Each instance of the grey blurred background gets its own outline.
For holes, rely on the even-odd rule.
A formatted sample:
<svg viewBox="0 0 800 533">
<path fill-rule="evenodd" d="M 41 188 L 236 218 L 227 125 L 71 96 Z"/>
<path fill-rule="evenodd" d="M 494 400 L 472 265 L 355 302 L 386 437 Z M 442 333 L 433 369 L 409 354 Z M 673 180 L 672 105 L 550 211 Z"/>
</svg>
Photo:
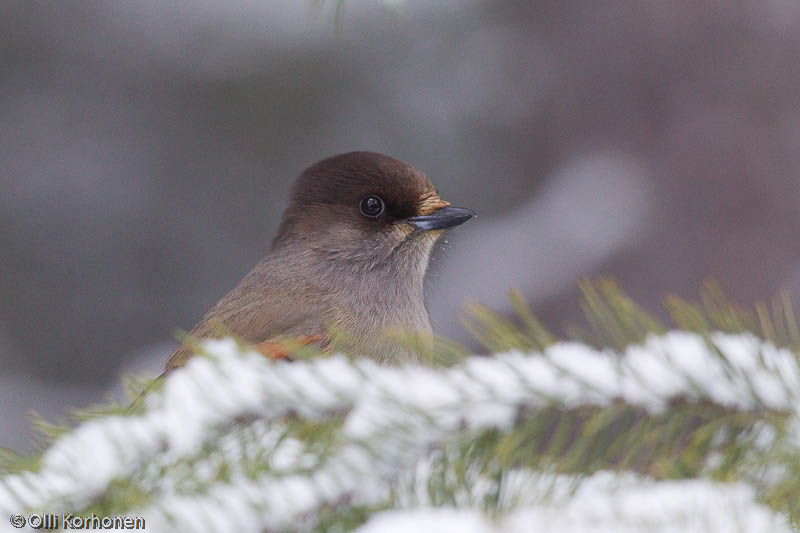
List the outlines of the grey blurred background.
<svg viewBox="0 0 800 533">
<path fill-rule="evenodd" d="M 188 328 L 265 253 L 278 222 L 290 180 L 307 165 L 333 153 L 361 149 L 385 152 L 422 168 L 450 201 L 476 210 L 481 217 L 452 232 L 435 259 L 428 285 L 428 303 L 437 331 L 464 341 L 457 319 L 466 299 L 475 298 L 503 311 L 509 286 L 521 289 L 534 309 L 556 329 L 577 318 L 577 277 L 611 274 L 646 308 L 656 311 L 665 292 L 692 297 L 704 277 L 716 276 L 733 298 L 746 303 L 770 297 L 781 287 L 800 293 L 800 4 L 792 0 L 654 2 L 610 0 L 415 0 L 388 2 L 350 0 L 336 19 L 334 5 L 307 0 L 49 1 L 5 0 L 0 13 L 0 445 L 26 450 L 32 436 L 24 415 L 31 407 L 50 417 L 99 399 L 118 386 L 121 371 L 158 371 L 174 345 L 175 328 Z"/>
</svg>

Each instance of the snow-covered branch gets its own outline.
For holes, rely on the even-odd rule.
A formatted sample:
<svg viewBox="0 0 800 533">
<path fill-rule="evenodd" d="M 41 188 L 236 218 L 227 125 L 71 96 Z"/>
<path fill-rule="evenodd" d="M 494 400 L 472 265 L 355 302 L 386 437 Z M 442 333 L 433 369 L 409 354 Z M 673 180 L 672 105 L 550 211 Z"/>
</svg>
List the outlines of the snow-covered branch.
<svg viewBox="0 0 800 533">
<path fill-rule="evenodd" d="M 570 342 L 555 344 L 543 353 L 510 352 L 489 357 L 474 356 L 451 368 L 381 366 L 363 358 L 353 361 L 341 356 L 296 363 L 274 362 L 240 348 L 233 340 L 208 341 L 203 345 L 208 357 L 196 357 L 146 398 L 146 411 L 140 415 L 103 417 L 84 423 L 55 441 L 42 457 L 39 469 L 0 478 L 0 515 L 34 511 L 75 512 L 99 505 L 121 479 L 143 496 L 127 512 L 145 517 L 153 531 L 260 531 L 312 526 L 337 509 L 403 508 L 402 483 L 461 435 L 476 435 L 486 430 L 514 433 L 521 409 L 604 407 L 625 403 L 655 415 L 666 413 L 675 402 L 710 403 L 732 411 L 779 413 L 788 422 L 789 436 L 782 445 L 800 451 L 800 371 L 796 354 L 747 335 L 714 334 L 710 338 L 678 331 L 652 337 L 620 354 Z M 581 476 L 550 476 L 548 484 L 523 467 L 515 476 L 527 482 L 509 484 L 510 469 L 496 489 L 516 505 L 503 509 L 503 531 L 522 530 L 517 525 L 533 520 L 552 531 L 596 523 L 617 531 L 646 523 L 659 532 L 674 518 L 687 517 L 711 532 L 724 529 L 725 519 L 738 520 L 746 531 L 774 531 L 782 519 L 756 501 L 755 489 L 743 484 L 725 486 L 702 480 L 663 482 L 599 473 L 572 496 L 543 501 L 561 477 L 577 480 Z M 449 515 L 457 522 L 482 511 L 472 501 L 455 511 L 398 510 L 375 516 L 362 527 L 365 532 L 400 530 L 398 525 L 422 512 L 433 521 Z M 775 445 L 779 429 L 764 422 L 757 439 L 763 450 Z M 598 479 L 622 482 L 620 490 L 597 489 Z M 483 517 L 474 531 L 489 531 L 499 525 Z M 295 427 L 305 420 L 320 434 L 305 435 Z M 436 503 L 418 498 L 411 508 Z M 480 484 L 481 471 L 468 478 Z"/>
</svg>

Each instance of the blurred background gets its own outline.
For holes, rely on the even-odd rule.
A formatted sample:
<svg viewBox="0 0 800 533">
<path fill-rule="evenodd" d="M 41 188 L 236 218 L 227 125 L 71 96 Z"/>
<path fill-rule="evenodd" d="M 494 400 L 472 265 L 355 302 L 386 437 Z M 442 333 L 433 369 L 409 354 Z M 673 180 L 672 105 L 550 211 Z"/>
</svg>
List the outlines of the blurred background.
<svg viewBox="0 0 800 533">
<path fill-rule="evenodd" d="M 426 289 L 435 330 L 467 343 L 456 320 L 470 297 L 505 311 L 508 287 L 519 288 L 537 313 L 556 329 L 579 319 L 577 281 L 580 276 L 614 275 L 636 300 L 656 313 L 666 292 L 692 298 L 704 277 L 715 276 L 733 299 L 746 303 L 771 297 L 782 287 L 800 295 L 800 4 L 792 0 L 655 2 L 611 0 L 468 0 L 348 1 L 340 11 L 334 3 L 309 0 L 178 0 L 39 2 L 6 0 L 0 8 L 0 445 L 23 451 L 30 446 L 28 408 L 52 418 L 117 391 L 122 371 L 158 372 L 173 347 L 176 328 L 188 329 L 267 252 L 293 176 L 324 156 L 351 150 L 377 150 L 404 160 L 425 171 L 446 199 L 479 212 L 479 218 L 453 231 L 436 255 Z"/>
</svg>

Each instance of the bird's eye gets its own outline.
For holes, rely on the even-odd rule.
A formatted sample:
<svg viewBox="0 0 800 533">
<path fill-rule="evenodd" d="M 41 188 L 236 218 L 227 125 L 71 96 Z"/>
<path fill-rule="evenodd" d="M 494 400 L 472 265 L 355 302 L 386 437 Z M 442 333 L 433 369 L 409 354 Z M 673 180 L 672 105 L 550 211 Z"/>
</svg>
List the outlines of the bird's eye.
<svg viewBox="0 0 800 533">
<path fill-rule="evenodd" d="M 385 205 L 383 201 L 380 197 L 374 195 L 370 195 L 363 198 L 360 203 L 360 209 L 362 214 L 367 217 L 376 218 L 382 214 L 385 209 Z"/>
</svg>

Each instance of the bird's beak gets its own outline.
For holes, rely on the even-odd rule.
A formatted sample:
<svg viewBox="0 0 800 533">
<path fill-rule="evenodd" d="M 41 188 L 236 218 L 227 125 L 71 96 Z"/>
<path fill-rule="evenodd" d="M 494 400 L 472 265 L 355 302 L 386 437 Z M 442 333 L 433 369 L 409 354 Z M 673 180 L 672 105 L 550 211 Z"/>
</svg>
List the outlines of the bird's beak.
<svg viewBox="0 0 800 533">
<path fill-rule="evenodd" d="M 412 217 L 405 219 L 405 222 L 412 226 L 415 231 L 420 231 L 439 230 L 457 226 L 476 216 L 474 212 L 468 209 L 458 207 L 446 206 L 437 210 L 430 214 Z"/>
</svg>

